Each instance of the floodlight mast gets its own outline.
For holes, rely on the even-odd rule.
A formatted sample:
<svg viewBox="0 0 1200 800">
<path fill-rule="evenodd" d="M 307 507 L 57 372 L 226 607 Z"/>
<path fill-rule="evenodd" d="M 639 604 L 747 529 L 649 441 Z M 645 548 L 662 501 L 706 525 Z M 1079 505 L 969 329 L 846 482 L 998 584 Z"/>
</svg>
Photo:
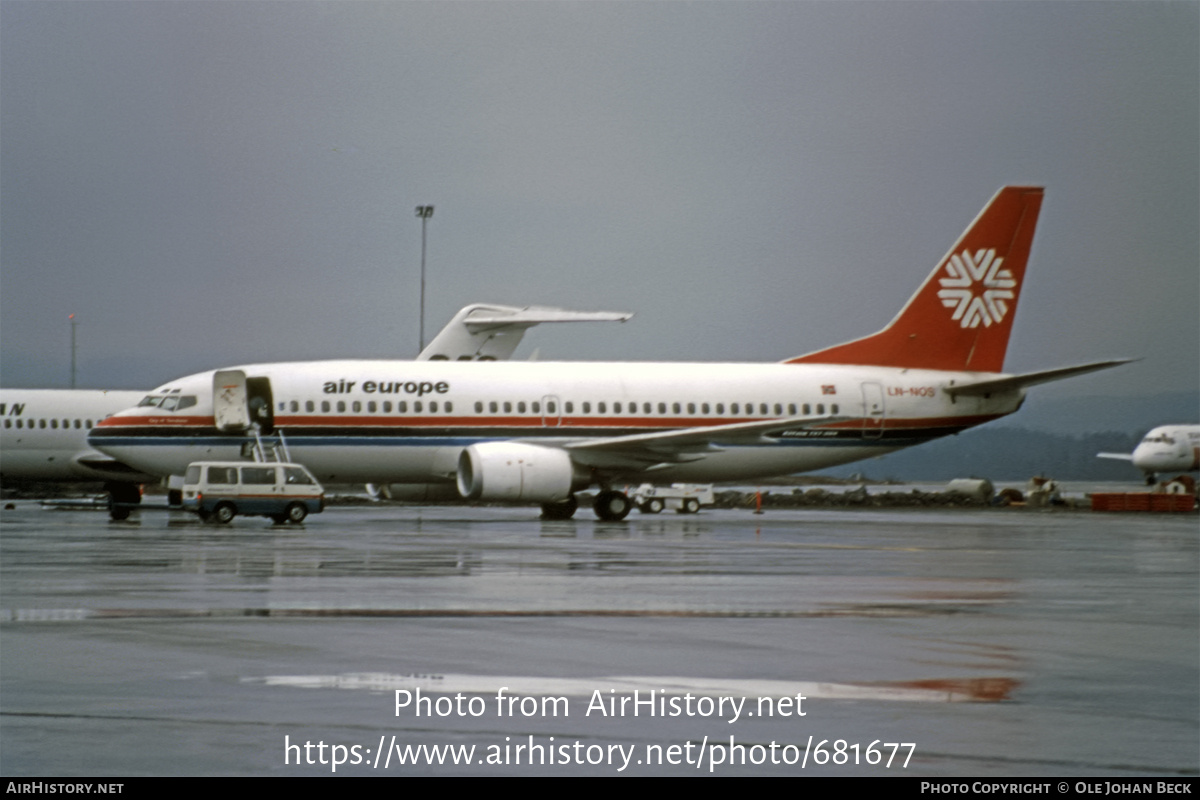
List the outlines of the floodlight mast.
<svg viewBox="0 0 1200 800">
<path fill-rule="evenodd" d="M 420 294 L 420 325 L 418 354 L 425 349 L 425 302 L 426 280 L 426 230 L 428 221 L 434 214 L 434 205 L 416 206 L 416 216 L 420 218 L 422 222 L 421 271 Z"/>
</svg>

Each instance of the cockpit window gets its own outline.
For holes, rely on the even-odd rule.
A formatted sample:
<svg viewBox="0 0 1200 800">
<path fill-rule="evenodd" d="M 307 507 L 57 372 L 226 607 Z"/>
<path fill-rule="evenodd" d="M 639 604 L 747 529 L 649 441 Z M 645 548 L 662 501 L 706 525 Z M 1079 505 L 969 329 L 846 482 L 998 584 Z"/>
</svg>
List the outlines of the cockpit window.
<svg viewBox="0 0 1200 800">
<path fill-rule="evenodd" d="M 198 404 L 196 396 L 185 396 L 173 395 L 169 396 L 159 395 L 151 395 L 144 398 L 138 405 L 138 407 L 156 407 L 168 411 L 181 410 Z"/>
<path fill-rule="evenodd" d="M 1150 435 L 1146 436 L 1142 443 L 1176 444 L 1174 438 L 1169 435 L 1170 434 L 1165 434 Z"/>
</svg>

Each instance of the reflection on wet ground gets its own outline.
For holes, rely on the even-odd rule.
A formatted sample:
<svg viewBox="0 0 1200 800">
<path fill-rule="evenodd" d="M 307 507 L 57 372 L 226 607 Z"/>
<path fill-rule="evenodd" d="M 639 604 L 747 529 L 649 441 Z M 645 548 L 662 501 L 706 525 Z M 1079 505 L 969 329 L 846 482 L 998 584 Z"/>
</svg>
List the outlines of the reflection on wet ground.
<svg viewBox="0 0 1200 800">
<path fill-rule="evenodd" d="M 21 503 L 0 517 L 0 765 L 6 775 L 327 774 L 333 766 L 286 749 L 285 742 L 344 744 L 347 760 L 337 774 L 371 774 L 394 745 L 465 745 L 479 748 L 471 764 L 387 766 L 393 774 L 616 774 L 609 761 L 519 763 L 484 757 L 490 747 L 576 743 L 639 748 L 621 773 L 678 774 L 696 764 L 655 762 L 649 754 L 674 745 L 697 753 L 721 740 L 723 757 L 737 752 L 729 740 L 767 746 L 765 762 L 717 763 L 711 748 L 703 769 L 717 774 L 1196 775 L 1200 750 L 1200 603 L 1197 518 L 987 510 L 888 513 L 879 511 L 711 511 L 696 516 L 633 517 L 622 523 L 538 521 L 530 508 L 378 507 L 330 510 L 299 528 L 240 518 L 227 527 L 204 525 L 180 513 L 144 512 L 126 524 L 89 511 L 58 511 Z M 503 688 L 523 698 L 561 698 L 563 714 L 501 715 L 495 695 Z M 769 743 L 793 748 L 786 756 L 842 739 L 844 759 L 771 762 Z M 866 762 L 872 742 L 914 743 L 906 768 Z M 773 713 L 743 713 L 735 720 L 714 710 L 724 702 L 764 703 Z M 397 709 L 397 692 L 425 692 L 430 714 Z M 695 713 L 651 714 L 648 699 L 696 704 Z M 438 714 L 437 699 L 477 698 L 475 707 Z M 601 713 L 597 698 L 628 698 L 629 714 Z"/>
</svg>

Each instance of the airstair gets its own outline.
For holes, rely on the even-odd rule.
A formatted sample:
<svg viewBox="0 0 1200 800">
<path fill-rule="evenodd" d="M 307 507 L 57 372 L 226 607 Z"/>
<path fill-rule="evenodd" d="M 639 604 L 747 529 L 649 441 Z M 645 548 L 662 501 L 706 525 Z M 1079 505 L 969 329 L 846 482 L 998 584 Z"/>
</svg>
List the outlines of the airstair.
<svg viewBox="0 0 1200 800">
<path fill-rule="evenodd" d="M 261 433 L 256 423 L 252 428 L 255 442 L 251 447 L 251 453 L 256 462 L 265 463 L 291 463 L 292 461 L 286 439 L 281 429 L 277 430 L 273 436 L 269 435 L 264 437 Z"/>
</svg>

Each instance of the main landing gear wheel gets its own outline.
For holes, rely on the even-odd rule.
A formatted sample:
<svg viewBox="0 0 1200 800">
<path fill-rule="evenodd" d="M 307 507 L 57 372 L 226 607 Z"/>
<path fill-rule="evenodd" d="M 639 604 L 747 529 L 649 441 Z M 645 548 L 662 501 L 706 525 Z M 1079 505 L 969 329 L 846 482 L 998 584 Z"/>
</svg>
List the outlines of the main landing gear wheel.
<svg viewBox="0 0 1200 800">
<path fill-rule="evenodd" d="M 138 485 L 134 484 L 113 482 L 106 484 L 105 488 L 109 492 L 108 504 L 110 519 L 117 521 L 125 520 L 129 517 L 131 512 L 141 501 L 141 494 Z"/>
<path fill-rule="evenodd" d="M 632 503 L 624 493 L 612 490 L 602 492 L 594 499 L 593 508 L 598 518 L 607 521 L 619 521 L 624 519 L 629 513 L 632 507 Z"/>
<path fill-rule="evenodd" d="M 643 503 L 639 508 L 642 513 L 651 514 L 657 514 L 662 512 L 664 508 L 663 500 L 657 498 L 653 498 Z"/>
<path fill-rule="evenodd" d="M 575 496 L 571 495 L 567 500 L 560 503 L 550 503 L 542 504 L 542 519 L 547 520 L 567 520 L 572 518 L 578 507 L 578 502 Z"/>
</svg>

